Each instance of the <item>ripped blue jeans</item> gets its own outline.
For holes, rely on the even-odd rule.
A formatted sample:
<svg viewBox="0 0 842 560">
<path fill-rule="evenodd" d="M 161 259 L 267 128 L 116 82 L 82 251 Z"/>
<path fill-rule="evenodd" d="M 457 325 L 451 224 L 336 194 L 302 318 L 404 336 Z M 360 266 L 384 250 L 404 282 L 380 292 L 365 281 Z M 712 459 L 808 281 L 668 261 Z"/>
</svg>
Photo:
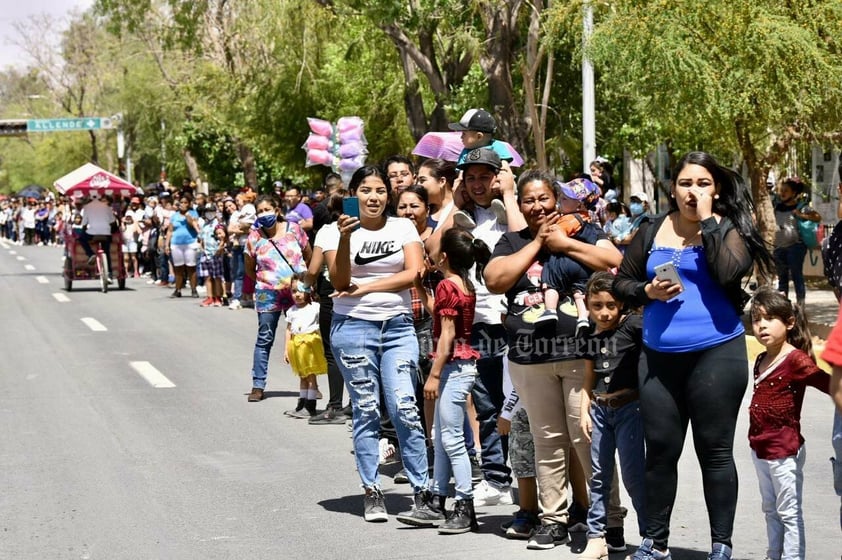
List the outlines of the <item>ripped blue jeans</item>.
<svg viewBox="0 0 842 560">
<path fill-rule="evenodd" d="M 353 441 L 356 464 L 364 488 L 380 487 L 378 470 L 379 462 L 380 402 L 381 386 L 385 401 L 385 407 L 395 427 L 400 446 L 401 457 L 410 483 L 415 492 L 428 488 L 428 467 L 424 432 L 415 398 L 415 389 L 418 373 L 418 344 L 411 314 L 402 315 L 383 321 L 375 321 L 334 314 L 331 327 L 330 342 L 334 356 L 350 394 L 353 412 Z"/>
</svg>

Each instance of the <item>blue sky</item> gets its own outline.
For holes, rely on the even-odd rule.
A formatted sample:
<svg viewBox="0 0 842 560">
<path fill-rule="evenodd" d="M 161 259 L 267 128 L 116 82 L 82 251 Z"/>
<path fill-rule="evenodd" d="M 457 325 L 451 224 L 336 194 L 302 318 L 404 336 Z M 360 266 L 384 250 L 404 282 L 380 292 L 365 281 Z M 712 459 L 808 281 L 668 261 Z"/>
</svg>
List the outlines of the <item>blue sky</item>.
<svg viewBox="0 0 842 560">
<path fill-rule="evenodd" d="M 68 13 L 74 8 L 83 11 L 93 5 L 93 0 L 0 0 L 0 70 L 9 66 L 25 66 L 27 62 L 25 53 L 12 43 L 18 40 L 17 32 L 14 27 L 14 22 L 26 20 L 29 16 L 45 13 L 51 15 L 62 27 L 66 26 Z"/>
</svg>

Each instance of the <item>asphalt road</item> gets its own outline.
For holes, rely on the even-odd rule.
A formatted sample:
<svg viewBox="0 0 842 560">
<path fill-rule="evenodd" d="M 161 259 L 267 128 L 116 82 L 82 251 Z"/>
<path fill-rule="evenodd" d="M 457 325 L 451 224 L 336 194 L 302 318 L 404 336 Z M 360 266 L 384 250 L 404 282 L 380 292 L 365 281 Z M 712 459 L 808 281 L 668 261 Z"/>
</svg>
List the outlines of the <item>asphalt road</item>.
<svg viewBox="0 0 842 560">
<path fill-rule="evenodd" d="M 0 559 L 175 559 L 364 558 L 368 560 L 404 558 L 575 558 L 584 545 L 584 534 L 551 552 L 527 551 L 524 542 L 505 540 L 497 528 L 516 508 L 500 506 L 480 510 L 481 533 L 447 537 L 402 526 L 393 519 L 384 524 L 367 524 L 362 520 L 359 481 L 354 468 L 350 436 L 345 426 L 314 426 L 282 416 L 297 399 L 297 380 L 281 361 L 281 343 L 275 346 L 265 402 L 246 403 L 256 322 L 253 310 L 201 309 L 195 299 L 168 300 L 169 291 L 130 278 L 127 290 L 101 294 L 93 281 L 75 283 L 72 293 L 63 291 L 60 248 L 20 247 L 1 242 L 0 247 L 0 420 L 3 437 L 0 455 Z M 840 499 L 834 495 L 829 464 L 832 405 L 827 397 L 810 389 L 804 405 L 803 426 L 808 445 L 804 499 L 809 559 L 839 558 L 842 546 L 839 518 Z M 671 549 L 675 560 L 704 560 L 709 549 L 707 523 L 697 465 L 689 438 L 680 469 L 680 486 L 672 526 Z M 740 414 L 736 455 L 742 481 L 734 541 L 736 559 L 763 559 L 766 533 L 746 437 L 746 414 Z M 410 489 L 391 482 L 392 465 L 382 481 L 390 514 L 410 506 Z M 626 524 L 630 544 L 636 523 L 631 512 Z"/>
</svg>

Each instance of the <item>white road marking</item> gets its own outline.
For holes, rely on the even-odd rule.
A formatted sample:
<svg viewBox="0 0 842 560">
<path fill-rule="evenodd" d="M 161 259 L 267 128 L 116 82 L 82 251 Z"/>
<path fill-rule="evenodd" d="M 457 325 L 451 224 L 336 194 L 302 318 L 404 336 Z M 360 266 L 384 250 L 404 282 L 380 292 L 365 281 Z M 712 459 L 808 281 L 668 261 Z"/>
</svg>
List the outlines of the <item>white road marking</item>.
<svg viewBox="0 0 842 560">
<path fill-rule="evenodd" d="M 131 367 L 153 387 L 156 388 L 173 388 L 177 386 L 173 383 L 149 362 L 145 361 L 137 361 L 133 362 L 130 362 Z"/>
<path fill-rule="evenodd" d="M 26 259 L 26 257 L 19 255 L 15 258 L 19 261 L 25 261 Z"/>
<path fill-rule="evenodd" d="M 70 302 L 70 298 L 66 295 L 62 293 L 58 292 L 59 293 L 53 293 L 52 295 L 57 302 L 63 303 Z"/>
<path fill-rule="evenodd" d="M 43 284 L 47 284 L 49 283 L 49 279 L 47 277 L 43 276 L 36 276 L 36 279 L 38 283 Z"/>
<path fill-rule="evenodd" d="M 18 253 L 14 250 L 9 250 L 9 254 L 11 255 L 15 255 Z"/>
<path fill-rule="evenodd" d="M 80 320 L 93 331 L 98 332 L 107 331 L 106 327 L 94 318 L 84 317 Z"/>
<path fill-rule="evenodd" d="M 34 271 L 35 269 L 34 265 L 29 264 L 25 264 L 27 265 L 24 265 L 24 269 L 28 271 Z"/>
</svg>

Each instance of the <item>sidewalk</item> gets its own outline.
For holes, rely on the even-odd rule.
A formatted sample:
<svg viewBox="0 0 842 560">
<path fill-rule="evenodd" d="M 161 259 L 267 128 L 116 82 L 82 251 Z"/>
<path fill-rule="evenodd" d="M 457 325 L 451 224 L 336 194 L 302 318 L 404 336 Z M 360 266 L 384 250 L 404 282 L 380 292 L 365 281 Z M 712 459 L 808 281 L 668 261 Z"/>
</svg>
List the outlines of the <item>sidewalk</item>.
<svg viewBox="0 0 842 560">
<path fill-rule="evenodd" d="M 836 323 L 839 310 L 839 305 L 834 294 L 825 283 L 822 287 L 814 287 L 810 285 L 815 283 L 808 281 L 805 304 L 807 316 L 813 334 L 821 338 L 826 339 L 829 334 L 831 329 Z"/>
</svg>

